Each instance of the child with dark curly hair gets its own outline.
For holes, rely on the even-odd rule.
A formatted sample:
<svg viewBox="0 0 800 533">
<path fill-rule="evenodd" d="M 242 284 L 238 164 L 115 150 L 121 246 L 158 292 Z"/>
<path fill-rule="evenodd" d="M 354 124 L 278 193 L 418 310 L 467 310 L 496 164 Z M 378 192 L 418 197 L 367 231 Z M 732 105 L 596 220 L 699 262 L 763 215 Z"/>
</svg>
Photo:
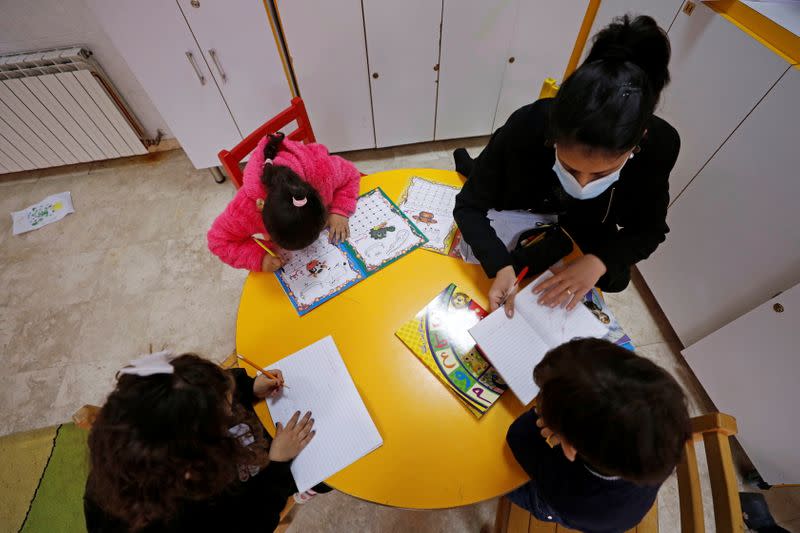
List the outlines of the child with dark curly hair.
<svg viewBox="0 0 800 533">
<path fill-rule="evenodd" d="M 88 532 L 271 531 L 278 525 L 280 512 L 296 489 L 289 467 L 290 463 L 314 436 L 312 413 L 296 413 L 284 428 L 279 423 L 274 440 L 265 432 L 252 407 L 254 402 L 279 392 L 283 384 L 280 371 L 272 371 L 276 381 L 260 375 L 253 380 L 242 369 L 224 370 L 215 364 L 192 354 L 173 357 L 166 351 L 140 358 L 120 371 L 116 387 L 100 411 L 89 436 L 91 468 L 83 500 Z"/>
</svg>

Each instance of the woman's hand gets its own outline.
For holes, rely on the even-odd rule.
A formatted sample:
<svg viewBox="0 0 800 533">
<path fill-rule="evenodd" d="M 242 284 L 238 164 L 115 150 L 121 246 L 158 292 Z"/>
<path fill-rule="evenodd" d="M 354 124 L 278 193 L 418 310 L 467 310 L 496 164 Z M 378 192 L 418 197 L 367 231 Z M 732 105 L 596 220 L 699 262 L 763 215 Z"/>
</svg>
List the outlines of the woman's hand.
<svg viewBox="0 0 800 533">
<path fill-rule="evenodd" d="M 349 218 L 338 214 L 329 214 L 327 227 L 329 228 L 329 242 L 333 244 L 337 244 L 345 240 L 350 236 L 349 223 Z"/>
<path fill-rule="evenodd" d="M 497 310 L 505 298 L 505 303 L 504 305 L 506 314 L 509 318 L 513 317 L 516 275 L 513 266 L 509 265 L 499 270 L 491 287 L 489 293 L 490 312 Z"/>
<path fill-rule="evenodd" d="M 543 305 L 554 307 L 567 303 L 567 310 L 572 310 L 595 285 L 600 278 L 606 271 L 606 266 L 596 255 L 588 254 L 557 270 L 553 269 L 555 275 L 534 287 L 533 292 L 540 295 L 538 302 Z"/>
<path fill-rule="evenodd" d="M 540 428 L 540 432 L 541 436 L 545 439 L 546 443 L 552 448 L 559 444 L 560 440 L 558 436 L 551 430 L 546 426 L 544 420 L 539 416 L 536 421 L 537 428 Z"/>
<path fill-rule="evenodd" d="M 312 429 L 314 421 L 311 417 L 311 412 L 307 412 L 300 420 L 300 412 L 296 411 L 284 428 L 281 423 L 276 423 L 276 434 L 269 449 L 269 457 L 271 461 L 284 462 L 294 459 L 305 447 L 310 441 L 314 437 L 315 433 Z"/>
<path fill-rule="evenodd" d="M 256 397 L 262 399 L 277 396 L 283 388 L 284 382 L 283 376 L 281 371 L 276 369 L 266 371 L 268 372 L 278 379 L 272 379 L 263 374 L 259 374 L 255 379 L 253 387 L 253 392 Z"/>
<path fill-rule="evenodd" d="M 284 265 L 284 261 L 279 257 L 274 257 L 270 254 L 266 254 L 262 261 L 262 272 L 274 272 L 280 269 Z"/>
</svg>

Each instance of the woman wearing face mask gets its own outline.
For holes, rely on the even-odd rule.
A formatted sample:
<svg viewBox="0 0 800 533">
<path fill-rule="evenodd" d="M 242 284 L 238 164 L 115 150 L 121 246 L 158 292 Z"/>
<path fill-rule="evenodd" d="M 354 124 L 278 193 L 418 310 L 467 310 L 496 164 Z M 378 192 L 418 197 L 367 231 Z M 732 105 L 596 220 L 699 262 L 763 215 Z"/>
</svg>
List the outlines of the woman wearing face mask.
<svg viewBox="0 0 800 533">
<path fill-rule="evenodd" d="M 565 303 L 572 309 L 594 285 L 608 292 L 622 291 L 630 281 L 630 266 L 650 255 L 664 239 L 669 229 L 665 221 L 669 199 L 668 178 L 679 152 L 679 135 L 673 127 L 653 114 L 662 90 L 669 81 L 670 44 L 665 32 L 648 16 L 618 18 L 597 35 L 586 61 L 564 82 L 555 99 L 542 99 L 519 109 L 493 135 L 483 152 L 474 162 L 463 149 L 455 150 L 456 169 L 469 178 L 457 197 L 454 215 L 465 239 L 489 276 L 495 278 L 489 296 L 492 311 L 506 298 L 506 312 L 513 315 L 513 288 L 517 271 L 524 267 L 496 235 L 487 217 L 487 210 L 528 210 L 535 213 L 557 214 L 560 223 L 585 254 L 534 289 L 543 304 L 555 306 Z"/>
</svg>

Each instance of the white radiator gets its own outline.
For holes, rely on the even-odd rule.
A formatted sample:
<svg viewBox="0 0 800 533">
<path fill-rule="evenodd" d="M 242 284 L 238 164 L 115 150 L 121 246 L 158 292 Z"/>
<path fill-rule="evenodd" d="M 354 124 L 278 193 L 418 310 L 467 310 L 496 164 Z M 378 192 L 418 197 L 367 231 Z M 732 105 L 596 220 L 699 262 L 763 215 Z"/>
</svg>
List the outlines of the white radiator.
<svg viewBox="0 0 800 533">
<path fill-rule="evenodd" d="M 92 53 L 82 47 L 57 49 L 0 56 L 0 174 L 147 153 L 143 141 L 143 130 L 96 62 L 90 58 Z"/>
</svg>

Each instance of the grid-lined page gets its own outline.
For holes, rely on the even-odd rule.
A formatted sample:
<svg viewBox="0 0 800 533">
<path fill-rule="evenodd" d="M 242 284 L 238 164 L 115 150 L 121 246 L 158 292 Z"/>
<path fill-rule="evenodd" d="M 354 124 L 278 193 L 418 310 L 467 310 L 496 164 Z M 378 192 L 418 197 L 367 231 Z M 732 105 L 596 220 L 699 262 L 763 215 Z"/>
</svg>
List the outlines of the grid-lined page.
<svg viewBox="0 0 800 533">
<path fill-rule="evenodd" d="M 481 350 L 521 402 L 526 405 L 532 401 L 538 393 L 538 389 L 533 380 L 533 369 L 548 351 L 548 346 L 529 325 L 521 314 L 517 313 L 510 320 L 502 307 L 489 315 L 469 330 Z"/>
<path fill-rule="evenodd" d="M 276 398 L 267 398 L 267 404 L 274 422 L 286 423 L 296 411 L 311 411 L 315 422 L 314 428 L 316 435 L 292 463 L 291 471 L 300 492 L 307 490 L 341 470 L 382 445 L 383 441 L 354 384 L 331 336 L 329 336 L 281 360 L 270 367 L 281 370 L 288 387 Z"/>
<path fill-rule="evenodd" d="M 590 337 L 603 338 L 608 332 L 608 328 L 599 321 L 585 306 L 580 303 L 572 310 L 568 311 L 565 306 L 550 307 L 538 304 L 539 295 L 532 292 L 532 288 L 554 275 L 548 270 L 518 293 L 515 299 L 515 307 L 516 313 L 521 314 L 530 325 L 547 344 L 549 350 L 578 337 Z"/>
</svg>

